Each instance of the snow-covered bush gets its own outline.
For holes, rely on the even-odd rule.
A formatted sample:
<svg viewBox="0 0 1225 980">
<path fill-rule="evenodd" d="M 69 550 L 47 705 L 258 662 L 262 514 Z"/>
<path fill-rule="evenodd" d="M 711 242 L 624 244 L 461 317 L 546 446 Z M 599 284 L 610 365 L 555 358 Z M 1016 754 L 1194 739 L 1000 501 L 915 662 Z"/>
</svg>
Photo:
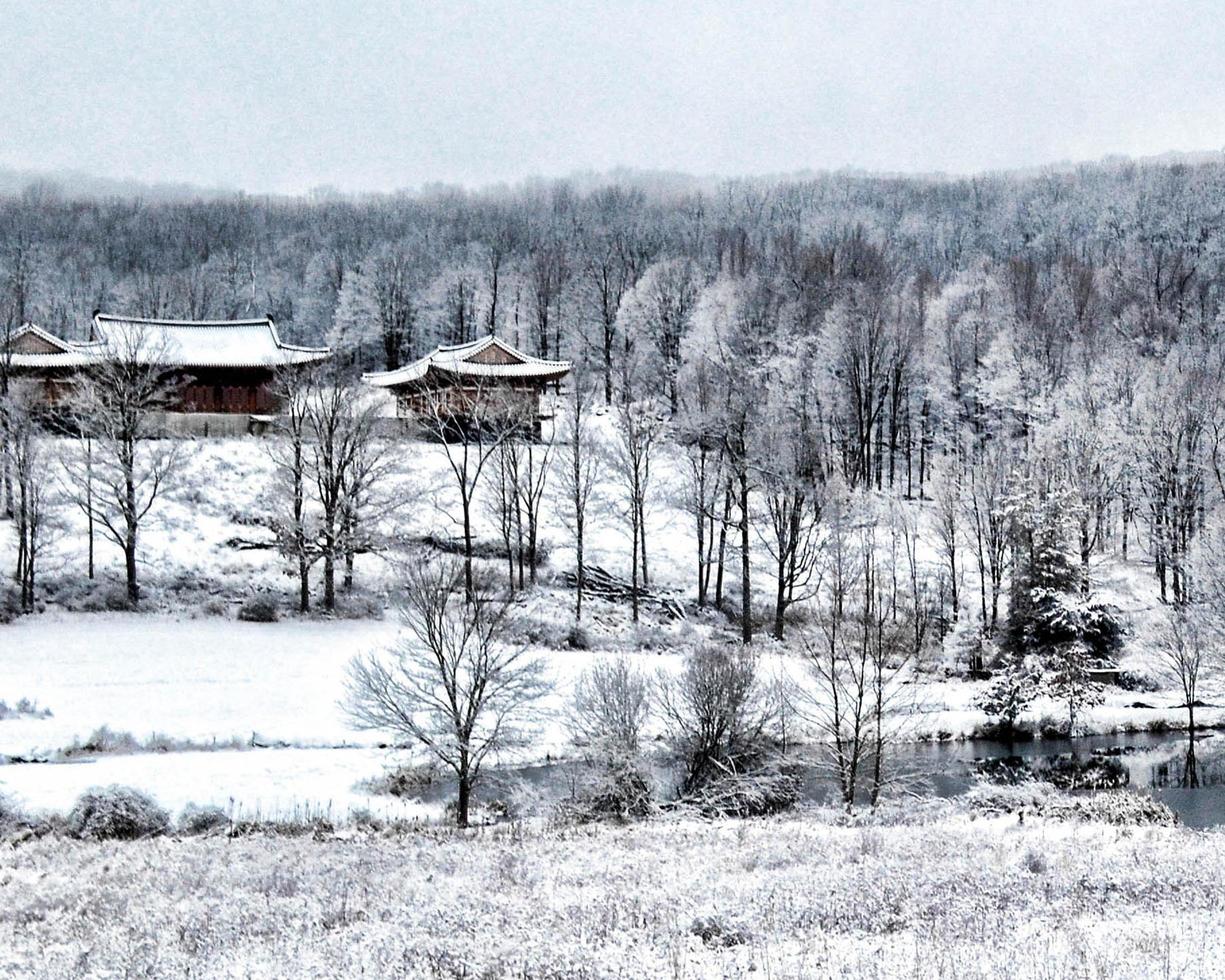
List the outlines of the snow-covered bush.
<svg viewBox="0 0 1225 980">
<path fill-rule="evenodd" d="M 595 774 L 577 793 L 574 798 L 557 804 L 556 812 L 562 820 L 582 823 L 609 820 L 622 822 L 650 817 L 657 809 L 654 799 L 654 790 L 650 779 L 633 760 L 629 758 L 600 767 Z"/>
<path fill-rule="evenodd" d="M 588 651 L 592 649 L 593 643 L 590 635 L 586 628 L 580 624 L 575 624 L 570 627 L 566 639 L 566 644 L 570 649 L 584 651 Z"/>
<path fill-rule="evenodd" d="M 532 616 L 517 616 L 508 624 L 507 637 L 508 642 L 519 642 L 549 649 L 561 650 L 568 647 L 572 627 L 570 622 L 561 619 Z"/>
<path fill-rule="evenodd" d="M 256 595 L 247 599 L 240 608 L 237 615 L 239 620 L 246 622 L 265 623 L 276 622 L 279 618 L 279 608 L 275 599 L 266 595 Z"/>
<path fill-rule="evenodd" d="M 999 676 L 976 698 L 974 704 L 991 718 L 997 718 L 1006 732 L 1014 732 L 1020 716 L 1039 693 L 1038 677 L 1019 666 L 1008 668 Z"/>
<path fill-rule="evenodd" d="M 748 773 L 732 773 L 705 783 L 682 799 L 681 806 L 694 809 L 704 817 L 754 817 L 770 815 L 792 809 L 799 801 L 803 782 L 798 775 L 775 766 L 766 766 Z"/>
<path fill-rule="evenodd" d="M 230 817 L 223 808 L 213 805 L 199 805 L 189 802 L 182 812 L 178 820 L 177 827 L 178 831 L 183 834 L 194 835 L 202 834 L 230 824 Z"/>
<path fill-rule="evenodd" d="M 53 716 L 49 708 L 41 707 L 34 701 L 25 697 L 17 699 L 14 705 L 10 706 L 4 701 L 0 699 L 0 720 L 22 717 L 45 719 Z"/>
<path fill-rule="evenodd" d="M 118 754 L 138 753 L 141 749 L 140 741 L 130 732 L 112 730 L 108 725 L 102 725 L 94 730 L 83 742 L 76 739 L 61 751 L 61 755 L 67 758 L 84 755 Z"/>
<path fill-rule="evenodd" d="M 712 912 L 696 916 L 689 928 L 689 932 L 699 938 L 705 946 L 713 948 L 727 948 L 746 944 L 751 941 L 751 935 L 743 926 L 732 921 L 726 914 L 719 912 Z"/>
<path fill-rule="evenodd" d="M 1048 804 L 1043 815 L 1064 819 L 1073 819 L 1124 826 L 1141 825 L 1157 825 L 1172 826 L 1178 824 L 1178 816 L 1166 804 L 1143 794 L 1119 790 L 1083 795 L 1058 797 Z"/>
<path fill-rule="evenodd" d="M 75 837 L 94 840 L 113 839 L 130 840 L 165 834 L 171 824 L 169 814 L 145 793 L 130 787 L 114 785 L 104 788 L 93 788 L 80 795 L 67 819 L 68 830 Z"/>
<path fill-rule="evenodd" d="M 77 594 L 66 593 L 59 597 L 60 604 L 71 611 L 96 612 L 113 611 L 128 611 L 132 609 L 132 605 L 123 586 L 112 582 L 91 582 Z"/>
<path fill-rule="evenodd" d="M 212 617 L 223 617 L 227 615 L 228 609 L 228 604 L 224 599 L 217 597 L 211 597 L 201 604 L 199 608 L 204 615 Z"/>
<path fill-rule="evenodd" d="M 12 799 L 4 794 L 0 794 L 0 834 L 6 834 L 28 825 L 29 818 Z"/>
<path fill-rule="evenodd" d="M 988 815 L 1027 814 L 1061 820 L 1072 820 L 1119 825 L 1159 825 L 1172 826 L 1178 823 L 1177 815 L 1164 803 L 1142 794 L 1123 790 L 1113 790 L 1084 794 L 1069 794 L 1043 782 L 1029 782 L 1011 786 L 984 785 L 974 788 L 961 799 L 972 812 Z"/>
<path fill-rule="evenodd" d="M 438 766 L 431 763 L 420 765 L 402 765 L 390 769 L 380 776 L 363 781 L 359 785 L 364 792 L 379 795 L 388 795 L 400 798 L 416 798 L 442 778 L 442 774 Z"/>
<path fill-rule="evenodd" d="M 8 583 L 0 583 L 0 625 L 8 624 L 14 621 L 20 614 L 20 603 L 17 590 Z"/>
<path fill-rule="evenodd" d="M 385 610 L 385 602 L 381 597 L 357 591 L 337 595 L 335 608 L 333 613 L 338 619 L 354 620 L 381 619 Z"/>
</svg>

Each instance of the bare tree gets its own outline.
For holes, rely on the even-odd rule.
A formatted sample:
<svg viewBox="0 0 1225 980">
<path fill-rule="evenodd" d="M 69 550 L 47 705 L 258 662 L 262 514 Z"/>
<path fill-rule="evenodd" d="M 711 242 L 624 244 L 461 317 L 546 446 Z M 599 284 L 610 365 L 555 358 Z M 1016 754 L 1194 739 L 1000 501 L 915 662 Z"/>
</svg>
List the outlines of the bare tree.
<svg viewBox="0 0 1225 980">
<path fill-rule="evenodd" d="M 523 589 L 529 580 L 534 587 L 538 575 L 540 522 L 545 492 L 554 457 L 555 426 L 550 425 L 546 439 L 535 438 L 527 426 L 514 426 L 497 449 L 495 470 L 498 480 L 493 506 L 507 552 L 510 589 L 516 588 Z"/>
<path fill-rule="evenodd" d="M 783 640 L 787 611 L 794 605 L 815 596 L 818 583 L 819 536 L 824 478 L 822 459 L 821 425 L 802 370 L 784 372 L 764 397 L 770 404 L 766 423 L 760 427 L 754 452 L 754 466 L 759 475 L 765 521 L 759 534 L 774 564 L 776 587 L 773 636 Z"/>
<path fill-rule="evenodd" d="M 356 727 L 391 732 L 416 744 L 454 773 L 457 784 L 456 825 L 468 826 L 472 789 L 478 784 L 486 762 L 496 754 L 525 746 L 531 737 L 527 710 L 549 691 L 543 660 L 530 655 L 524 647 L 502 643 L 510 607 L 508 594 L 493 591 L 484 580 L 473 581 L 470 592 L 463 562 L 443 557 L 408 565 L 401 614 L 404 634 L 389 656 L 373 654 L 357 657 L 350 663 L 344 705 Z"/>
<path fill-rule="evenodd" d="M 636 668 L 623 656 L 595 662 L 583 671 L 576 682 L 569 718 L 569 726 L 574 738 L 610 761 L 632 759 L 638 755 L 641 732 L 651 711 L 651 684 L 646 674 Z"/>
<path fill-rule="evenodd" d="M 685 768 L 680 792 L 685 796 L 722 775 L 745 772 L 759 763 L 769 748 L 769 732 L 774 715 L 763 685 L 758 680 L 757 657 L 747 645 L 725 646 L 710 644 L 693 649 L 678 677 L 661 672 L 657 686 L 658 710 L 667 728 L 667 737 Z"/>
<path fill-rule="evenodd" d="M 310 610 L 310 570 L 318 556 L 308 509 L 308 482 L 310 475 L 310 450 L 308 439 L 311 428 L 311 419 L 308 408 L 312 393 L 317 388 L 310 368 L 287 366 L 278 370 L 273 382 L 273 390 L 279 402 L 280 410 L 275 427 L 276 437 L 266 441 L 265 446 L 274 466 L 273 496 L 278 510 L 277 527 L 279 549 L 294 564 L 298 582 L 298 606 L 301 614 Z"/>
<path fill-rule="evenodd" d="M 474 583 L 473 557 L 474 553 L 473 519 L 478 490 L 487 465 L 499 452 L 503 444 L 526 426 L 534 426 L 534 419 L 526 419 L 527 410 L 517 395 L 479 377 L 472 377 L 462 389 L 440 384 L 425 389 L 418 400 L 417 419 L 426 435 L 442 444 L 459 498 L 463 546 L 466 593 L 472 594 Z"/>
<path fill-rule="evenodd" d="M 581 622 L 583 609 L 583 593 L 586 582 L 584 564 L 588 508 L 595 494 L 599 465 L 599 457 L 590 424 L 590 401 L 593 394 L 583 373 L 577 372 L 572 377 L 573 390 L 568 412 L 559 439 L 561 462 L 560 477 L 563 495 L 562 518 L 573 534 L 576 556 L 576 577 L 575 620 Z"/>
<path fill-rule="evenodd" d="M 982 624 L 989 635 L 994 635 L 998 626 L 999 605 L 1009 558 L 1010 522 L 1007 499 L 1010 476 L 1010 463 L 1006 450 L 992 444 L 982 451 L 970 464 L 961 504 L 964 520 L 968 528 L 978 573 Z M 942 486 L 937 496 L 937 517 L 941 524 L 941 543 L 947 535 L 944 491 Z"/>
<path fill-rule="evenodd" d="M 27 613 L 34 611 L 37 572 L 41 557 L 59 528 L 55 518 L 55 486 L 53 476 L 54 455 L 37 419 L 38 394 L 37 387 L 17 382 L 11 385 L 7 396 L 0 405 L 8 426 L 8 437 L 4 447 L 14 486 L 14 522 L 17 535 L 17 557 L 14 577 L 19 585 L 21 611 Z"/>
<path fill-rule="evenodd" d="M 817 685 L 808 699 L 808 711 L 828 753 L 828 764 L 837 779 L 844 804 L 851 810 L 864 793 L 873 807 L 895 775 L 888 758 L 893 745 L 901 739 L 907 704 L 913 700 L 913 685 L 903 684 L 905 668 L 912 662 L 911 609 L 898 593 L 897 578 L 882 557 L 876 526 L 872 521 L 852 532 L 848 513 L 838 506 L 831 517 L 827 546 L 827 599 L 820 616 L 820 637 L 809 640 L 804 648 Z"/>
<path fill-rule="evenodd" d="M 1201 679 L 1219 665 L 1208 619 L 1203 611 L 1193 606 L 1174 606 L 1167 611 L 1162 629 L 1158 636 L 1157 649 L 1164 670 L 1180 688 L 1187 712 L 1189 736 L 1193 741 L 1195 733 L 1195 711 Z"/>
<path fill-rule="evenodd" d="M 958 469 L 955 459 L 949 458 L 936 478 L 933 494 L 935 526 L 938 549 L 948 575 L 950 594 L 950 622 L 955 625 L 960 615 L 962 568 L 961 561 L 962 553 L 960 536 L 962 508 Z M 978 671 L 983 668 L 981 664 L 971 664 L 971 670 Z"/>
<path fill-rule="evenodd" d="M 73 501 L 124 552 L 127 599 L 134 605 L 141 599 L 138 578 L 139 533 L 143 521 L 180 471 L 183 441 L 162 438 L 161 421 L 163 413 L 173 405 L 179 384 L 166 367 L 174 362 L 160 336 L 134 327 L 112 335 L 101 347 L 96 360 L 81 374 L 72 394 L 71 409 L 82 452 L 65 461 Z"/>
<path fill-rule="evenodd" d="M 624 402 L 618 406 L 618 426 L 613 458 L 621 482 L 631 539 L 631 592 L 633 621 L 638 622 L 640 582 L 645 587 L 649 582 L 646 548 L 646 521 L 650 499 L 651 469 L 664 424 L 652 401 Z"/>
<path fill-rule="evenodd" d="M 0 465 L 3 469 L 0 506 L 5 517 L 13 515 L 13 475 L 10 468 L 11 461 L 5 451 L 9 437 L 10 422 L 2 407 L 9 394 L 13 378 L 12 363 L 15 336 L 30 316 L 35 291 L 37 258 L 35 246 L 21 233 L 5 249 L 0 266 Z"/>
<path fill-rule="evenodd" d="M 379 407 L 353 375 L 336 365 L 325 372 L 312 373 L 303 408 L 310 437 L 310 456 L 308 468 L 320 507 L 319 550 L 323 563 L 325 610 L 332 611 L 336 603 L 336 569 L 343 562 L 345 589 L 352 588 L 352 565 L 355 552 L 369 543 L 370 529 L 391 513 L 402 499 L 388 484 L 392 462 L 390 447 L 376 435 Z"/>
</svg>

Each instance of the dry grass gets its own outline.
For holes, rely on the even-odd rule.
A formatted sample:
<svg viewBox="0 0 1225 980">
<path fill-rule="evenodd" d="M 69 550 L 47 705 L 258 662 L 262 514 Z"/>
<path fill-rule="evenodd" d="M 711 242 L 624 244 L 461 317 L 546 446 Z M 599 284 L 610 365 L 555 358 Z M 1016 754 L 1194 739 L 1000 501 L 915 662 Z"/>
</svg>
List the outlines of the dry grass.
<svg viewBox="0 0 1225 980">
<path fill-rule="evenodd" d="M 343 840 L 253 837 L 90 843 L 48 838 L 5 851 L 0 859 L 0 973 L 25 977 L 119 976 L 728 977 L 900 976 L 911 977 L 1208 976 L 1225 955 L 1225 853 L 1218 836 L 1165 827 L 1131 828 L 945 817 L 929 823 L 846 827 L 818 814 L 748 822 L 658 822 L 627 827 L 506 829 L 461 836 L 440 832 Z"/>
</svg>

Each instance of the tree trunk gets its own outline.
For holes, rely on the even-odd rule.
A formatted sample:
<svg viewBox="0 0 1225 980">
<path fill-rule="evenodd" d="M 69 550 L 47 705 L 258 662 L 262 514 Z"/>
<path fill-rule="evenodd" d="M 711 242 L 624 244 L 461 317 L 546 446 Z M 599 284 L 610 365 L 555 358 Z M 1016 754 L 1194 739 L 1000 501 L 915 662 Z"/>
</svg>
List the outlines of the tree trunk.
<svg viewBox="0 0 1225 980">
<path fill-rule="evenodd" d="M 459 828 L 467 828 L 469 824 L 469 816 L 471 793 L 471 781 L 466 766 L 462 766 L 458 781 L 458 788 L 456 814 L 456 823 Z"/>
<path fill-rule="evenodd" d="M 138 604 L 140 596 L 137 575 L 137 542 L 135 528 L 129 528 L 124 547 L 127 596 L 130 603 L 134 606 Z"/>
<path fill-rule="evenodd" d="M 325 524 L 324 545 L 324 607 L 327 612 L 335 611 L 335 566 L 336 534 L 334 526 L 334 518 L 328 518 Z"/>
<path fill-rule="evenodd" d="M 299 595 L 299 611 L 304 614 L 309 612 L 310 606 L 309 575 L 309 564 L 305 554 L 300 545 L 298 561 Z"/>
<path fill-rule="evenodd" d="M 577 561 L 576 574 L 576 591 L 575 614 L 576 623 L 581 622 L 582 616 L 583 591 L 585 583 L 584 558 L 584 539 L 582 521 L 576 521 L 576 557 Z"/>
<path fill-rule="evenodd" d="M 718 610 L 723 610 L 723 592 L 727 535 L 727 530 L 730 517 L 732 497 L 732 492 L 730 482 L 724 492 L 723 518 L 720 527 L 718 539 L 718 551 L 715 596 L 715 605 Z"/>
<path fill-rule="evenodd" d="M 88 544 L 87 573 L 90 580 L 95 578 L 95 535 L 93 501 L 92 459 L 92 439 L 87 437 L 86 444 L 86 509 L 88 536 Z"/>
<path fill-rule="evenodd" d="M 742 600 L 741 604 L 742 628 L 742 639 L 745 644 L 751 643 L 753 634 L 751 596 L 750 565 L 750 536 L 749 487 L 747 471 L 742 470 L 739 477 L 740 483 L 740 499 L 741 519 L 740 523 L 741 539 L 741 578 Z"/>
<path fill-rule="evenodd" d="M 474 593 L 473 568 L 473 547 L 471 523 L 471 502 L 466 492 L 461 499 L 464 534 L 464 554 L 465 594 L 466 602 L 471 603 Z"/>
</svg>

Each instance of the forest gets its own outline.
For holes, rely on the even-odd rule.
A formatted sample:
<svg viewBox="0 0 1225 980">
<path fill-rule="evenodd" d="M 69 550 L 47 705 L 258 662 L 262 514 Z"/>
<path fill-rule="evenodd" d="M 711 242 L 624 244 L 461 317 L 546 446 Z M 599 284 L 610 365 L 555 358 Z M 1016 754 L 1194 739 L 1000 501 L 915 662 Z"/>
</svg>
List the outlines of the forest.
<svg viewBox="0 0 1225 980">
<path fill-rule="evenodd" d="M 929 621 L 939 637 L 962 625 L 971 649 L 1003 630 L 1001 599 L 1018 611 L 1045 605 L 1049 628 L 1102 656 L 1117 640 L 1118 627 L 1092 595 L 1091 558 L 1097 553 L 1148 554 L 1160 600 L 1181 608 L 1204 604 L 1217 580 L 1194 567 L 1216 568 L 1213 512 L 1222 498 L 1222 413 L 1225 162 L 1115 162 L 972 178 L 890 178 L 841 173 L 801 179 L 704 181 L 672 175 L 624 173 L 471 191 L 437 186 L 419 193 L 348 197 L 324 190 L 304 198 L 203 195 L 196 199 L 74 198 L 37 181 L 0 203 L 0 298 L 6 335 L 27 321 L 72 338 L 82 336 L 95 308 L 151 317 L 228 318 L 268 312 L 291 342 L 331 344 L 342 374 L 401 366 L 440 344 L 463 343 L 492 331 L 534 355 L 572 360 L 576 415 L 599 403 L 617 409 L 635 580 L 648 577 L 646 522 L 652 456 L 665 437 L 684 457 L 699 607 L 738 601 L 743 640 L 752 639 L 751 549 L 770 555 L 774 636 L 782 639 L 786 616 L 829 585 L 830 544 L 852 497 L 930 501 L 937 572 L 922 575 L 917 517 L 902 517 L 916 641 Z M 1016 649 L 1041 647 L 1027 616 L 1017 616 L 1008 643 Z M 890 605 L 897 621 L 898 561 L 893 561 Z"/>
</svg>

